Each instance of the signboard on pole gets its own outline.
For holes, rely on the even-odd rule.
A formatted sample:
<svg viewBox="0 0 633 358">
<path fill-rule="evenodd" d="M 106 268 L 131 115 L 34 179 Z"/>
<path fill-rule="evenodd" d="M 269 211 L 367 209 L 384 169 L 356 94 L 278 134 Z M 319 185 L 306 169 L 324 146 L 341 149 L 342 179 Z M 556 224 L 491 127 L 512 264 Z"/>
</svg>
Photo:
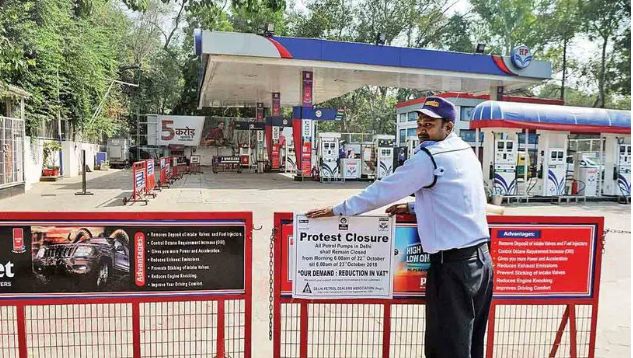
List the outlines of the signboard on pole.
<svg viewBox="0 0 633 358">
<path fill-rule="evenodd" d="M 201 116 L 181 116 L 157 115 L 158 125 L 157 145 L 161 146 L 174 145 L 196 146 L 200 145 L 201 136 L 205 122 L 205 117 Z"/>
<path fill-rule="evenodd" d="M 372 298 L 387 299 L 392 297 L 393 289 L 394 227 L 394 217 L 372 216 L 339 217 L 312 219 L 296 214 L 294 220 L 294 225 L 293 282 L 292 297 L 297 298 L 326 299 L 357 298 Z"/>
</svg>

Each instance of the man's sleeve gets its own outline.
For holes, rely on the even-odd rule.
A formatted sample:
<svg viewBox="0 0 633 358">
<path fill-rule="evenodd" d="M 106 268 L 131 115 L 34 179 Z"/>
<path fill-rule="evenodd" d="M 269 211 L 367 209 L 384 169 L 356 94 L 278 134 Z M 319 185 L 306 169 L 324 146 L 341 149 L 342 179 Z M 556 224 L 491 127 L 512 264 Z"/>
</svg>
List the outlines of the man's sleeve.
<svg viewBox="0 0 633 358">
<path fill-rule="evenodd" d="M 376 181 L 359 194 L 349 198 L 342 203 L 334 207 L 333 211 L 335 215 L 344 215 L 349 216 L 364 213 L 394 202 L 412 194 L 424 187 L 430 185 L 433 181 L 433 175 L 434 167 L 428 154 L 424 152 L 420 152 L 408 160 L 391 175 L 381 180 Z"/>
</svg>

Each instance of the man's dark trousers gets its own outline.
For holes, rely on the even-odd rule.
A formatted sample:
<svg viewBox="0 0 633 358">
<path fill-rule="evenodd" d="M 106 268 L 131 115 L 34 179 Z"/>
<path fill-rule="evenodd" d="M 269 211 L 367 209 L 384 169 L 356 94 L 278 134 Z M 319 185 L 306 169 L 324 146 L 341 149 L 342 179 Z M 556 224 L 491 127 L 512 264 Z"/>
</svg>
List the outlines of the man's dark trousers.
<svg viewBox="0 0 633 358">
<path fill-rule="evenodd" d="M 492 298 L 493 282 L 493 273 L 492 262 L 487 245 L 479 245 L 474 251 L 473 257 L 450 260 L 431 254 L 431 265 L 427 275 L 426 298 L 426 319 L 425 352 L 426 358 L 484 358 L 484 337 Z"/>
</svg>

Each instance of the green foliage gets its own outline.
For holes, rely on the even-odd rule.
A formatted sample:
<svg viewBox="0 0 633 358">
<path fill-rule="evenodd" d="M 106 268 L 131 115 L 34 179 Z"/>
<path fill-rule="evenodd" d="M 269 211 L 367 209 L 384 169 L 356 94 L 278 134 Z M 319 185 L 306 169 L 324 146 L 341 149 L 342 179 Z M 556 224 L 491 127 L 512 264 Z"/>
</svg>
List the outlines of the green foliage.
<svg viewBox="0 0 633 358">
<path fill-rule="evenodd" d="M 62 0 L 40 0 L 36 1 L 6 0 L 0 10 L 0 26 L 3 30 L 3 35 L 10 45 L 9 57 L 2 56 L 3 71 L 0 71 L 0 81 L 11 83 L 22 87 L 34 96 L 27 102 L 27 129 L 31 131 L 58 117 L 69 121 L 76 129 L 94 124 L 89 121 L 95 109 L 109 85 L 111 78 L 116 78 L 121 56 L 125 49 L 123 39 L 129 25 L 129 19 L 111 4 L 95 2 L 89 14 L 77 14 L 75 3 Z M 98 121 L 109 121 L 105 117 Z"/>
<path fill-rule="evenodd" d="M 51 169 L 55 168 L 55 154 L 62 149 L 61 144 L 57 141 L 49 141 L 44 144 L 43 149 L 43 163 L 45 167 Z"/>
</svg>

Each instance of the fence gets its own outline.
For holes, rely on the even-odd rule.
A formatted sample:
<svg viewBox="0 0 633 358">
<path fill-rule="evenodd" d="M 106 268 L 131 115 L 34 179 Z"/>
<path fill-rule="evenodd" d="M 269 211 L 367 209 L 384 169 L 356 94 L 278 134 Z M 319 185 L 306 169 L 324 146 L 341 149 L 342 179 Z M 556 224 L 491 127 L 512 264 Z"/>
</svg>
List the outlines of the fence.
<svg viewBox="0 0 633 358">
<path fill-rule="evenodd" d="M 492 236 L 491 251 L 495 265 L 495 288 L 486 337 L 486 358 L 580 357 L 593 358 L 595 349 L 600 276 L 603 241 L 603 218 L 545 217 L 492 217 L 488 218 Z M 424 302 L 425 272 L 416 272 L 394 281 L 394 298 L 389 300 L 375 299 L 293 299 L 291 276 L 292 213 L 276 213 L 274 218 L 273 267 L 274 277 L 271 318 L 274 357 L 322 358 L 345 357 L 358 357 L 407 358 L 424 356 L 425 309 Z M 516 230 L 542 233 L 547 240 L 558 242 L 564 252 L 554 254 L 569 257 L 569 262 L 560 261 L 560 273 L 550 268 L 552 277 L 560 276 L 550 284 L 532 283 L 531 288 L 541 287 L 542 292 L 515 292 L 512 288 L 529 287 L 519 285 L 523 275 L 503 264 L 513 256 L 520 260 L 521 254 L 515 255 L 513 246 L 521 241 L 502 237 L 508 230 Z M 398 216 L 396 230 L 396 244 L 400 231 L 413 230 L 417 233 L 414 216 Z M 567 241 L 551 236 L 553 232 L 562 233 L 561 229 Z M 548 253 L 544 253 L 541 262 L 547 268 Z M 503 277 L 516 281 L 508 283 Z"/>
<path fill-rule="evenodd" d="M 24 250 L 11 251 L 12 240 L 0 240 L 0 249 L 5 276 L 0 277 L 0 358 L 54 357 L 156 357 L 251 357 L 252 263 L 252 213 L 101 213 L 2 213 L 0 217 L 0 232 L 8 239 L 13 228 L 24 233 Z M 44 271 L 38 271 L 49 258 L 63 261 L 76 254 L 80 247 L 89 243 L 94 247 L 106 244 L 102 237 L 109 237 L 108 241 L 119 242 L 125 238 L 132 238 L 124 248 L 129 255 L 129 270 L 122 281 L 111 280 L 107 286 L 91 291 L 89 282 L 77 279 L 71 286 L 62 286 L 63 278 L 53 275 L 47 284 L 42 277 Z M 160 269 L 162 260 L 169 257 L 178 258 L 169 264 L 181 268 L 176 277 L 162 278 L 166 271 Z M 172 250 L 176 242 L 179 248 L 195 250 L 199 253 L 165 253 L 158 250 Z M 186 269 L 191 262 L 198 262 L 206 268 Z M 72 244 L 65 242 L 66 236 L 75 238 Z M 116 263 L 109 268 L 114 272 Z"/>
</svg>

